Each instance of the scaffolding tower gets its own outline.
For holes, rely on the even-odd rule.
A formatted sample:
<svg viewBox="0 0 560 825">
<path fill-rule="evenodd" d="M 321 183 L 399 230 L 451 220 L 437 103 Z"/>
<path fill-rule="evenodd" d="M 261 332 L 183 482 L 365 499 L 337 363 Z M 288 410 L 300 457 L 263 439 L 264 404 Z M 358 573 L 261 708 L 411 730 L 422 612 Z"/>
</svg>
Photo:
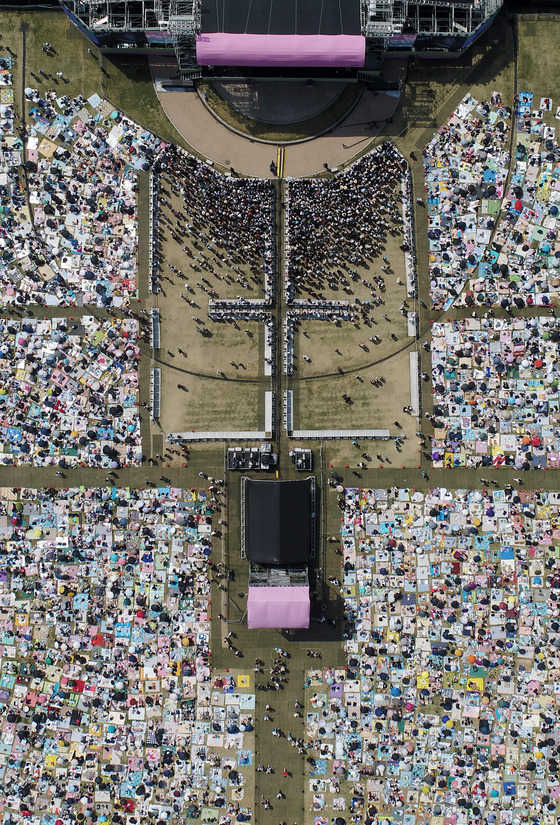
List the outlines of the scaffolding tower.
<svg viewBox="0 0 560 825">
<path fill-rule="evenodd" d="M 187 74 L 200 73 L 196 58 L 196 37 L 201 27 L 199 0 L 169 0 L 169 9 L 168 28 L 172 38 L 173 46 L 177 57 L 180 73 Z"/>
<path fill-rule="evenodd" d="M 94 34 L 134 32 L 157 28 L 159 23 L 158 16 L 158 8 L 166 4 L 158 0 L 61 0 L 61 5 L 77 18 L 88 29 Z"/>
<path fill-rule="evenodd" d="M 362 30 L 369 43 L 383 41 L 384 46 L 392 36 L 404 33 L 432 35 L 461 36 L 466 37 L 473 33 L 503 5 L 504 0 L 364 0 L 362 7 Z"/>
<path fill-rule="evenodd" d="M 385 39 L 394 34 L 402 31 L 406 15 L 405 10 L 406 0 L 365 0 L 362 6 L 362 33 L 369 40 Z"/>
<path fill-rule="evenodd" d="M 127 33 L 166 32 L 177 56 L 180 72 L 190 74 L 199 68 L 196 62 L 196 37 L 201 28 L 200 11 L 200 0 L 61 0 L 61 5 L 90 32 L 102 48 L 115 42 L 118 46 L 119 37 Z M 146 48 L 151 44 L 144 42 Z M 130 45 L 123 41 L 121 45 Z M 136 42 L 137 47 L 143 44 Z"/>
<path fill-rule="evenodd" d="M 101 48 L 148 48 L 166 45 L 174 48 L 181 76 L 193 78 L 202 75 L 196 60 L 196 40 L 201 30 L 201 0 L 59 0 L 70 16 Z M 491 19 L 505 0 L 356 0 L 360 3 L 362 32 L 366 40 L 366 53 L 363 77 L 380 74 L 384 53 L 400 40 L 399 46 L 404 47 L 408 38 L 412 49 L 415 37 L 454 38 L 465 41 Z M 452 44 L 435 47 L 453 49 Z"/>
</svg>

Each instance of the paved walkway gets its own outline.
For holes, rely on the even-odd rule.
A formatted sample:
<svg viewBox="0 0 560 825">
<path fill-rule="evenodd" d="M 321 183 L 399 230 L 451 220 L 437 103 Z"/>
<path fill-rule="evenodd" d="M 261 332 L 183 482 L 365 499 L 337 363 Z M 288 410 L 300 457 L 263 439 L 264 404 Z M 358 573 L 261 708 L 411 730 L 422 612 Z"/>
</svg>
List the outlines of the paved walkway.
<svg viewBox="0 0 560 825">
<path fill-rule="evenodd" d="M 157 92 L 162 108 L 175 127 L 193 149 L 225 168 L 233 167 L 240 174 L 249 176 L 272 177 L 270 163 L 277 160 L 276 145 L 265 144 L 233 132 L 214 118 L 196 94 L 192 92 Z M 348 162 L 368 144 L 381 130 L 382 122 L 392 117 L 400 98 L 389 94 L 364 91 L 357 105 L 347 118 L 328 134 L 305 142 L 286 146 L 284 176 L 293 177 L 306 176 L 322 172 L 324 162 L 332 168 Z M 393 61 L 392 73 L 403 73 L 406 65 L 406 60 Z M 380 123 L 380 128 L 371 128 L 371 122 Z"/>
</svg>

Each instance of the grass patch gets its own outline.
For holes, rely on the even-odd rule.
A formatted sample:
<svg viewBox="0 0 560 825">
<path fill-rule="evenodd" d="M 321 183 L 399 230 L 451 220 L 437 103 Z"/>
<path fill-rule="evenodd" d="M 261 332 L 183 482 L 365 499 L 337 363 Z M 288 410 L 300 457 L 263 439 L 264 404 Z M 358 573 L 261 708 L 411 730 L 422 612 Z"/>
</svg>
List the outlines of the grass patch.
<svg viewBox="0 0 560 825">
<path fill-rule="evenodd" d="M 552 97 L 554 104 L 558 104 L 560 96 L 560 78 L 558 74 L 557 41 L 560 28 L 558 20 L 526 20 L 518 18 L 518 89 L 522 91 L 532 91 L 537 99 L 534 108 L 538 108 L 538 98 L 542 96 Z"/>
<path fill-rule="evenodd" d="M 259 294 L 255 284 L 252 292 L 230 276 L 233 258 L 228 255 L 225 262 L 217 258 L 212 262 L 217 274 L 212 274 L 199 263 L 215 258 L 215 250 L 211 252 L 203 245 L 214 237 L 211 228 L 197 229 L 197 242 L 191 233 L 176 240 L 171 237 L 168 226 L 163 222 L 160 227 L 165 261 L 176 269 L 164 266 L 162 272 L 162 290 L 157 299 L 162 321 L 161 342 L 158 365 L 162 370 L 162 412 L 160 423 L 164 432 L 253 430 L 264 429 L 264 392 L 270 388 L 270 380 L 263 377 L 264 325 L 253 321 L 241 321 L 236 325 L 214 321 L 208 317 L 209 296 L 203 289 L 202 278 L 209 278 L 220 299 L 241 294 L 253 297 Z M 171 210 L 181 211 L 183 202 L 167 177 L 162 182 L 162 194 L 171 206 L 164 205 L 162 212 L 170 221 L 175 219 Z M 243 263 L 238 270 L 250 281 L 251 273 L 247 264 Z M 193 252 L 199 262 L 182 251 L 185 243 Z M 207 329 L 209 334 L 205 337 L 196 331 L 197 327 Z M 188 225 L 191 221 L 188 213 L 185 218 Z M 224 374 L 224 378 L 219 377 L 218 370 Z"/>
<path fill-rule="evenodd" d="M 264 429 L 264 389 L 257 384 L 242 384 L 223 379 L 202 378 L 190 375 L 186 376 L 164 366 L 162 370 L 162 413 L 160 422 L 165 432 L 183 432 L 188 430 L 218 432 L 224 430 L 228 431 Z M 178 382 L 187 387 L 187 392 L 177 389 Z"/>
<path fill-rule="evenodd" d="M 17 106 L 20 98 L 19 93 L 22 74 L 22 23 L 29 26 L 26 38 L 26 62 L 25 85 L 44 90 L 53 88 L 72 97 L 81 94 L 88 97 L 95 93 L 105 97 L 134 120 L 160 136 L 165 140 L 190 149 L 184 140 L 171 123 L 162 109 L 154 89 L 147 57 L 127 54 L 102 56 L 69 20 L 64 12 L 47 10 L 17 11 L 2 11 L 0 17 L 0 31 L 2 35 L 2 45 L 10 47 L 16 55 L 14 66 L 14 86 Z M 41 69 L 53 75 L 53 79 L 44 79 L 40 82 L 30 75 L 31 70 L 38 75 Z M 46 55 L 41 48 L 46 41 L 52 45 L 52 55 Z M 66 79 L 61 80 L 55 75 L 60 70 Z"/>
<path fill-rule="evenodd" d="M 362 92 L 362 87 L 358 84 L 347 84 L 335 101 L 324 111 L 313 117 L 295 124 L 273 124 L 257 121 L 247 117 L 233 107 L 219 95 L 209 83 L 204 82 L 198 85 L 198 93 L 202 95 L 211 111 L 224 122 L 238 131 L 250 137 L 265 140 L 282 142 L 310 138 L 327 130 L 339 121 L 352 107 L 358 99 Z"/>
<path fill-rule="evenodd" d="M 361 368 L 346 374 L 294 382 L 294 424 L 298 429 L 357 428 L 387 428 L 393 431 L 393 420 L 398 420 L 404 406 L 410 402 L 409 364 L 409 349 L 395 355 L 385 363 L 368 368 Z M 382 376 L 386 382 L 379 386 L 371 385 L 370 380 Z M 346 404 L 342 397 L 344 393 L 351 398 L 353 404 Z M 394 375 L 399 375 L 398 386 L 393 386 Z M 356 380 L 355 375 L 359 375 L 361 380 Z"/>
<path fill-rule="evenodd" d="M 161 106 L 154 87 L 147 57 L 136 55 L 117 56 L 111 55 L 103 58 L 103 65 L 107 72 L 103 79 L 104 96 L 133 119 L 160 136 L 166 141 L 181 146 L 186 149 L 192 150 L 169 120 Z"/>
<path fill-rule="evenodd" d="M 374 447 L 367 443 L 365 451 L 374 464 L 378 466 L 377 452 L 388 455 L 393 466 L 415 466 L 418 462 L 418 445 L 416 436 L 416 418 L 403 413 L 403 407 L 410 404 L 409 360 L 409 349 L 396 354 L 384 363 L 370 368 L 363 368 L 342 376 L 338 375 L 310 380 L 294 381 L 294 428 L 299 429 L 387 429 L 393 437 L 399 431 L 394 422 L 398 421 L 406 438 L 400 452 L 396 448 L 392 439 Z M 354 461 L 354 468 L 363 457 L 346 443 L 340 442 L 341 455 L 350 454 Z M 381 376 L 385 381 L 378 387 L 369 382 Z M 352 403 L 348 404 L 342 399 L 344 394 L 351 398 Z M 355 379 L 355 374 L 359 375 L 361 380 Z M 329 449 L 335 449 L 330 443 Z"/>
<path fill-rule="evenodd" d="M 23 69 L 22 54 L 23 37 L 21 30 L 21 25 L 27 25 L 26 46 L 25 86 L 37 88 L 41 91 L 54 88 L 63 93 L 74 96 L 80 93 L 87 97 L 96 92 L 101 93 L 98 62 L 87 51 L 87 41 L 82 37 L 78 40 L 70 36 L 72 25 L 62 11 L 8 11 L 0 13 L 0 29 L 4 48 L 9 47 L 16 55 L 14 66 L 14 88 L 16 104 L 19 108 L 21 82 Z M 53 79 L 43 79 L 39 82 L 30 75 L 31 70 L 39 75 L 41 68 L 44 72 L 53 74 Z M 52 45 L 52 55 L 47 55 L 41 50 L 46 41 Z M 59 70 L 63 73 L 65 81 L 59 79 L 56 74 Z"/>
</svg>

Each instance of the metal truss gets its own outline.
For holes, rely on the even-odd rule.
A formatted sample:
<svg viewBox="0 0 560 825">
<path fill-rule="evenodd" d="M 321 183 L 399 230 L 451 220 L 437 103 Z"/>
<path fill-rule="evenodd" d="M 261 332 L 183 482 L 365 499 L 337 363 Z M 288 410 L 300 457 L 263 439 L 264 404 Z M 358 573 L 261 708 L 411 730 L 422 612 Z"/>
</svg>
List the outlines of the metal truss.
<svg viewBox="0 0 560 825">
<path fill-rule="evenodd" d="M 503 0 L 460 0 L 455 1 L 451 0 L 362 0 L 362 31 L 368 40 L 373 41 L 381 39 L 386 40 L 393 36 L 404 32 L 408 33 L 450 35 L 468 35 L 472 33 L 501 7 Z"/>
<path fill-rule="evenodd" d="M 134 31 L 149 29 L 158 27 L 158 8 L 161 4 L 161 0 L 61 0 L 61 4 L 77 17 L 89 29 L 94 33 Z"/>
</svg>

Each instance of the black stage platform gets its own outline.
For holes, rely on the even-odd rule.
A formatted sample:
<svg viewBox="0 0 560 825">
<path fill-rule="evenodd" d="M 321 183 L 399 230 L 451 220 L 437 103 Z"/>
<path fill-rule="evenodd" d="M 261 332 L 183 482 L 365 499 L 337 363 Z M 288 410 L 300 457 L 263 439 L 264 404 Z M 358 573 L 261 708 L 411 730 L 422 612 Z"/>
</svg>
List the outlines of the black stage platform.
<svg viewBox="0 0 560 825">
<path fill-rule="evenodd" d="M 285 566 L 307 564 L 311 551 L 312 513 L 312 481 L 308 478 L 303 480 L 275 481 L 244 479 L 246 494 L 246 512 L 245 521 L 242 527 L 246 536 L 247 558 L 253 564 Z"/>
<path fill-rule="evenodd" d="M 202 0 L 201 9 L 202 33 L 260 34 L 279 35 L 361 35 L 360 6 L 359 0 Z"/>
</svg>

